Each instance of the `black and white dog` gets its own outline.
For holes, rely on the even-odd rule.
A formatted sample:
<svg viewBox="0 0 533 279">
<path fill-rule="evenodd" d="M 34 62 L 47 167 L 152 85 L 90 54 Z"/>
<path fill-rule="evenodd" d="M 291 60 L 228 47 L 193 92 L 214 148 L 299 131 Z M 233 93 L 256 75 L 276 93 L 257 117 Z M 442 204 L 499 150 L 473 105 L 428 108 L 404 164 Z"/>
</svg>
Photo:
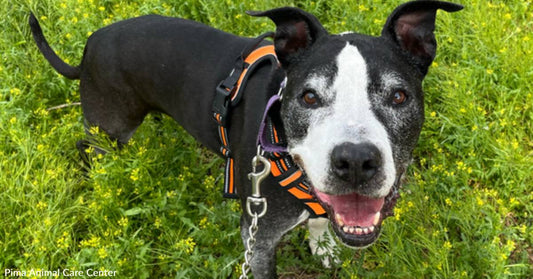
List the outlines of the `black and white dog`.
<svg viewBox="0 0 533 279">
<path fill-rule="evenodd" d="M 330 249 L 316 246 L 321 236 L 329 238 L 328 223 L 341 243 L 351 247 L 367 247 L 378 238 L 382 221 L 392 210 L 400 180 L 408 165 L 424 121 L 424 112 L 422 82 L 436 54 L 436 42 L 434 34 L 436 12 L 439 8 L 449 12 L 461 11 L 462 5 L 439 1 L 412 1 L 397 7 L 388 18 L 379 38 L 355 33 L 329 34 L 314 16 L 297 8 L 285 7 L 249 14 L 269 17 L 277 25 L 273 44 L 281 66 L 274 74 L 269 66 L 259 67 L 248 81 L 241 103 L 232 110 L 229 134 L 235 162 L 236 185 L 244 206 L 250 191 L 247 175 L 251 170 L 251 160 L 256 153 L 256 139 L 264 108 L 270 96 L 275 95 L 281 81 L 287 77 L 280 113 L 289 153 L 305 174 L 312 187 L 312 193 L 326 209 L 329 217 L 309 220 L 311 237 L 310 244 L 313 252 L 328 255 Z M 189 20 L 151 15 L 118 22 L 94 32 L 88 40 L 81 65 L 75 67 L 65 64 L 50 48 L 35 17 L 31 14 L 30 23 L 35 40 L 44 56 L 59 73 L 71 79 L 80 79 L 81 102 L 85 120 L 92 125 L 98 126 L 119 143 L 126 143 L 149 111 L 159 111 L 172 117 L 199 141 L 211 150 L 218 151 L 220 145 L 216 124 L 213 120 L 211 110 L 216 86 L 232 69 L 234 60 L 253 39 L 235 36 Z M 267 177 L 260 188 L 268 202 L 268 213 L 260 219 L 252 266 L 255 278 L 275 278 L 275 248 L 284 234 L 307 219 L 310 215 L 303 205 L 277 186 L 272 177 Z M 242 237 L 245 242 L 248 237 L 249 215 L 243 214 L 241 219 Z"/>
</svg>

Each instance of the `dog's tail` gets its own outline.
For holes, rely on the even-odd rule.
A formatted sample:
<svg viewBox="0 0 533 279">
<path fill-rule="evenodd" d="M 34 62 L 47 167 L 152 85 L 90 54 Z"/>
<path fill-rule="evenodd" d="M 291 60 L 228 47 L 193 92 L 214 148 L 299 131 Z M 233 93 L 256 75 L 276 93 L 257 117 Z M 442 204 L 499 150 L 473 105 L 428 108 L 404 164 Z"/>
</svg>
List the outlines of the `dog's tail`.
<svg viewBox="0 0 533 279">
<path fill-rule="evenodd" d="M 62 75 L 70 79 L 80 79 L 80 66 L 72 66 L 64 62 L 53 50 L 48 43 L 43 34 L 42 30 L 38 21 L 32 12 L 30 13 L 29 20 L 29 24 L 35 41 L 39 49 L 44 56 L 56 71 Z"/>
</svg>

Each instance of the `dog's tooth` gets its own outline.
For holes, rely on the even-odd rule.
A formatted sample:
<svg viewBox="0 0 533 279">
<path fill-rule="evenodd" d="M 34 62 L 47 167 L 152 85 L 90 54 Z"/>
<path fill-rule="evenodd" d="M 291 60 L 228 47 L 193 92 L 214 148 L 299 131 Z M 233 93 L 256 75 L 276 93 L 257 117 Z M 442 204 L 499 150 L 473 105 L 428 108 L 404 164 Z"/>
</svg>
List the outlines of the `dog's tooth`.
<svg viewBox="0 0 533 279">
<path fill-rule="evenodd" d="M 349 227 L 347 226 L 346 226 L 342 227 L 342 228 L 345 233 L 348 233 L 349 231 Z"/>
<path fill-rule="evenodd" d="M 352 235 L 354 233 L 355 229 L 354 227 L 349 227 L 349 231 Z"/>
<path fill-rule="evenodd" d="M 355 232 L 357 235 L 361 235 L 363 233 L 363 229 L 359 227 L 358 226 L 355 230 Z"/>
<path fill-rule="evenodd" d="M 373 222 L 373 225 L 376 226 L 377 226 L 380 220 L 381 216 L 381 212 L 377 212 L 375 215 Z"/>
<path fill-rule="evenodd" d="M 342 227 L 343 225 L 344 227 L 344 224 L 342 220 L 342 216 L 341 215 L 337 213 L 335 216 L 337 224 Z"/>
<path fill-rule="evenodd" d="M 370 233 L 374 232 L 375 228 L 375 226 L 370 226 L 368 229 Z"/>
<path fill-rule="evenodd" d="M 361 230 L 363 230 L 363 234 L 368 234 L 369 233 L 369 229 L 370 228 L 366 227 Z"/>
</svg>

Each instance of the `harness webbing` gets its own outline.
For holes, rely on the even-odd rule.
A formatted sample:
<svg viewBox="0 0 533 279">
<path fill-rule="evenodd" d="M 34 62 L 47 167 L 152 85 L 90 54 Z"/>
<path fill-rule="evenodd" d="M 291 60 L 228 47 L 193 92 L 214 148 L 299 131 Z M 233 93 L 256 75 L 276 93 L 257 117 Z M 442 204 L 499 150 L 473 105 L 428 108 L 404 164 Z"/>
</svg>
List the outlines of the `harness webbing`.
<svg viewBox="0 0 533 279">
<path fill-rule="evenodd" d="M 254 50 L 249 52 L 246 56 L 246 49 L 243 53 L 237 60 L 236 66 L 227 78 L 217 86 L 215 99 L 213 105 L 213 115 L 218 125 L 218 132 L 221 144 L 220 152 L 226 159 L 224 186 L 224 197 L 229 198 L 239 198 L 234 183 L 235 178 L 234 173 L 234 162 L 229 145 L 229 141 L 227 129 L 228 120 L 228 116 L 230 108 L 236 106 L 240 100 L 244 91 L 248 78 L 252 75 L 255 68 L 260 64 L 268 60 L 274 68 L 279 66 L 273 45 L 269 45 L 255 48 L 266 35 L 261 36 L 255 41 Z M 276 178 L 280 186 L 303 203 L 312 215 L 314 217 L 325 216 L 326 212 L 323 208 L 310 193 L 310 189 L 309 185 L 305 180 L 305 175 L 293 161 L 291 157 L 288 153 L 268 152 L 266 155 L 271 163 L 271 175 Z M 268 118 L 268 132 L 271 143 L 278 145 L 285 145 L 284 137 L 281 132 L 276 129 L 272 119 Z M 238 65 L 242 62 L 242 66 Z"/>
<path fill-rule="evenodd" d="M 271 166 L 271 174 L 276 177 L 279 185 L 303 203 L 309 211 L 314 217 L 324 217 L 327 213 L 320 203 L 310 194 L 310 187 L 303 172 L 294 162 L 291 156 L 287 153 L 270 152 L 272 153 L 267 153 Z M 285 145 L 284 138 L 281 131 L 277 130 L 272 120 L 268 119 L 267 130 L 269 140 L 274 144 L 279 145 Z"/>
<path fill-rule="evenodd" d="M 217 88 L 217 95 L 213 104 L 214 112 L 214 117 L 218 125 L 218 132 L 221 144 L 220 151 L 222 155 L 226 158 L 225 176 L 224 183 L 224 197 L 229 198 L 238 198 L 234 182 L 234 162 L 229 145 L 229 141 L 227 129 L 227 117 L 230 109 L 238 104 L 242 96 L 247 81 L 257 66 L 265 61 L 270 61 L 273 67 L 278 67 L 278 64 L 273 45 L 268 45 L 257 48 L 249 53 L 243 60 L 242 54 L 237 60 L 237 64 L 242 60 L 242 65 L 237 65 L 226 79 L 221 82 Z"/>
</svg>

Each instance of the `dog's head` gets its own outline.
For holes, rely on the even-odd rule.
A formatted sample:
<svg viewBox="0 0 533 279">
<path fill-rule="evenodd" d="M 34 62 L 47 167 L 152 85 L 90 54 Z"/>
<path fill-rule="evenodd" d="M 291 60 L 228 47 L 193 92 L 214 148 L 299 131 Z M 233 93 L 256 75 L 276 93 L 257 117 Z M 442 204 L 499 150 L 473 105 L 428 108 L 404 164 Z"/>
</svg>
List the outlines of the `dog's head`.
<svg viewBox="0 0 533 279">
<path fill-rule="evenodd" d="M 288 79 L 282 102 L 281 117 L 287 138 L 289 152 L 306 174 L 313 187 L 314 195 L 327 210 L 334 230 L 344 244 L 354 247 L 364 247 L 374 242 L 379 235 L 382 220 L 392 212 L 401 177 L 407 168 L 424 120 L 422 81 L 435 56 L 436 43 L 434 34 L 436 11 L 442 9 L 451 12 L 461 10 L 462 6 L 446 2 L 434 1 L 413 1 L 401 5 L 391 13 L 379 38 L 353 33 L 330 35 L 314 16 L 298 9 L 287 7 L 251 14 L 257 16 L 267 16 L 275 22 L 277 27 L 274 40 L 275 50 Z"/>
</svg>

